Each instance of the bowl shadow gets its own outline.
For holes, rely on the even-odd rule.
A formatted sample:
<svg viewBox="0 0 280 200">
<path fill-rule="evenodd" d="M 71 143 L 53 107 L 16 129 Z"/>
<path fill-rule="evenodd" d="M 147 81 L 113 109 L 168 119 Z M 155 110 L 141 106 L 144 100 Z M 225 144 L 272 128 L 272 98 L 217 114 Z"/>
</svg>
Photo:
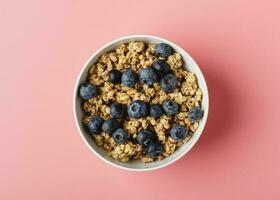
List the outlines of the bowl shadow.
<svg viewBox="0 0 280 200">
<path fill-rule="evenodd" d="M 238 104 L 239 100 L 240 102 L 238 91 L 233 89 L 231 85 L 230 80 L 226 79 L 222 74 L 217 71 L 221 66 L 217 66 L 217 62 L 215 65 L 205 63 L 206 68 L 203 73 L 205 77 L 207 84 L 209 92 L 209 110 L 208 119 L 203 133 L 197 143 L 189 153 L 181 159 L 174 167 L 182 168 L 187 165 L 199 163 L 204 156 L 207 151 L 207 155 L 218 148 L 224 144 L 225 140 L 229 140 L 232 136 L 227 132 L 237 124 L 235 122 L 237 118 Z"/>
<path fill-rule="evenodd" d="M 237 95 L 235 95 L 233 90 L 230 87 L 230 85 L 226 79 L 219 75 L 215 75 L 210 66 L 208 71 L 205 73 L 206 81 L 208 86 L 209 94 L 209 111 L 208 120 L 200 141 L 198 143 L 198 149 L 202 150 L 211 146 L 212 145 L 217 145 L 218 142 L 223 141 L 224 136 L 228 138 L 227 131 L 234 122 L 236 106 L 235 101 Z"/>
<path fill-rule="evenodd" d="M 220 67 L 211 67 L 211 65 L 207 65 L 207 69 L 203 70 L 204 75 L 206 80 L 209 92 L 209 110 L 208 119 L 203 133 L 197 143 L 190 152 L 177 162 L 170 167 L 177 171 L 184 171 L 188 168 L 191 169 L 196 168 L 200 165 L 205 162 L 210 162 L 208 156 L 212 154 L 211 152 L 217 151 L 217 148 L 224 146 L 224 141 L 231 138 L 231 134 L 228 134 L 228 130 L 233 126 L 235 126 L 235 123 L 237 115 L 237 108 L 238 96 L 237 91 L 233 91 L 228 80 L 214 71 Z"/>
</svg>

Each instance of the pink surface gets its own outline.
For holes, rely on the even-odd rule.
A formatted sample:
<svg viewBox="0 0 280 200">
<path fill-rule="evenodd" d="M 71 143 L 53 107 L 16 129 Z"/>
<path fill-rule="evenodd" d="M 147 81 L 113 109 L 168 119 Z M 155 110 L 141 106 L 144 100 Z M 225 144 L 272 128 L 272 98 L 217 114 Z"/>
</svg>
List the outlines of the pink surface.
<svg viewBox="0 0 280 200">
<path fill-rule="evenodd" d="M 279 1 L 250 1 L 238 0 L 229 2 L 220 0 L 206 1 L 185 1 L 181 0 L 165 1 L 134 0 L 118 1 L 37 1 L 2 1 L 0 3 L 0 61 L 1 113 L 0 120 L 1 130 L 0 151 L 1 155 L 0 166 L 0 199 L 38 199 L 42 200 L 109 199 L 132 199 L 136 200 L 151 199 L 256 199 L 279 199 L 280 159 L 279 106 L 279 93 L 280 11 Z M 114 168 L 106 164 L 93 155 L 87 148 L 80 137 L 74 123 L 72 112 L 72 90 L 79 71 L 86 60 L 96 49 L 115 38 L 131 34 L 152 34 L 170 39 L 187 50 L 200 65 L 208 82 L 210 95 L 210 116 L 205 132 L 198 143 L 189 154 L 171 166 L 155 171 L 144 173 L 129 172 Z"/>
</svg>

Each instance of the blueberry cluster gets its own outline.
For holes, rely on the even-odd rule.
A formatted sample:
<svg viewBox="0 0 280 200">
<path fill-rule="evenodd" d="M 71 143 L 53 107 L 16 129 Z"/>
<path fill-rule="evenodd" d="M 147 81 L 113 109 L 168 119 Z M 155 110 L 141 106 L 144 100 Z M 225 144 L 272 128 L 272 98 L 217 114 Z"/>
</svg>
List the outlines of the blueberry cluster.
<svg viewBox="0 0 280 200">
<path fill-rule="evenodd" d="M 162 105 L 156 104 L 147 105 L 146 103 L 140 100 L 135 100 L 127 106 L 126 105 L 115 102 L 110 105 L 110 111 L 111 119 L 105 120 L 98 116 L 92 117 L 86 125 L 87 131 L 92 134 L 101 134 L 101 132 L 109 133 L 117 144 L 124 144 L 129 141 L 133 141 L 134 139 L 129 137 L 128 132 L 122 126 L 122 122 L 127 118 L 132 118 L 137 119 L 149 116 L 156 118 L 158 118 L 164 114 L 168 116 L 175 116 L 179 111 L 179 106 L 175 101 L 169 100 L 164 101 Z M 176 88 L 177 82 L 177 78 L 172 72 L 169 65 L 163 59 L 159 59 L 153 62 L 152 67 L 144 68 L 140 70 L 138 74 L 131 69 L 127 69 L 121 73 L 118 69 L 114 69 L 109 72 L 109 79 L 112 84 L 122 84 L 128 87 L 134 87 L 138 83 L 145 84 L 152 86 L 155 82 L 159 82 L 161 87 L 165 92 L 170 93 Z M 157 135 L 153 130 L 144 129 L 139 132 L 136 139 L 137 143 L 141 144 L 146 154 L 154 158 L 162 154 L 164 147 L 158 140 Z M 91 83 L 81 84 L 79 90 L 79 94 L 83 100 L 88 100 L 97 96 L 98 94 L 98 88 Z M 172 138 L 176 141 L 179 141 L 185 139 L 189 133 L 188 129 L 179 124 L 174 124 L 169 133 Z M 155 54 L 161 57 L 165 58 L 172 54 L 173 50 L 169 45 L 162 43 L 156 45 Z M 203 116 L 203 112 L 198 106 L 189 111 L 188 117 L 191 122 L 197 121 Z"/>
<path fill-rule="evenodd" d="M 126 130 L 122 128 L 121 123 L 126 117 L 133 118 L 137 119 L 145 117 L 149 115 L 155 118 L 159 118 L 163 114 L 170 116 L 175 116 L 178 112 L 179 107 L 176 102 L 169 100 L 165 101 L 162 106 L 158 104 L 154 104 L 148 105 L 140 100 L 136 100 L 127 106 L 119 103 L 112 103 L 110 106 L 110 114 L 112 118 L 104 121 L 101 117 L 97 116 L 91 118 L 86 126 L 89 133 L 94 134 L 100 134 L 101 132 L 105 132 L 111 135 L 117 144 L 123 144 L 127 143 L 130 139 L 128 134 Z M 150 130 L 145 129 L 138 133 L 137 142 L 143 146 L 144 150 L 149 157 L 154 157 L 158 156 L 162 153 L 163 149 L 162 145 L 157 139 L 156 133 Z M 178 141 L 183 139 L 187 136 L 188 132 L 184 127 L 179 128 L 177 127 L 181 125 L 176 125 L 170 130 L 170 134 L 173 139 Z"/>
<path fill-rule="evenodd" d="M 162 89 L 166 92 L 170 93 L 171 92 L 176 88 L 177 80 L 176 76 L 171 72 L 170 66 L 164 61 L 159 59 L 155 61 L 154 62 L 152 67 L 150 67 L 141 69 L 138 74 L 131 69 L 126 69 L 125 71 L 121 72 L 115 69 L 111 70 L 109 73 L 109 80 L 114 84 L 118 84 L 120 83 L 128 87 L 133 87 L 135 86 L 137 82 L 151 86 L 156 82 L 160 82 L 160 85 Z"/>
<path fill-rule="evenodd" d="M 126 69 L 125 71 L 121 72 L 116 69 L 111 70 L 109 73 L 109 79 L 111 83 L 116 84 L 122 84 L 125 86 L 129 87 L 133 87 L 135 86 L 137 82 L 151 86 L 156 82 L 160 82 L 160 85 L 162 89 L 166 92 L 171 92 L 176 88 L 177 80 L 176 76 L 173 74 L 168 63 L 161 59 L 159 59 L 154 61 L 152 67 L 144 68 L 140 70 L 138 74 L 131 69 Z M 156 45 L 155 54 L 164 58 L 165 58 L 172 54 L 173 50 L 172 49 L 169 45 L 162 43 Z"/>
</svg>

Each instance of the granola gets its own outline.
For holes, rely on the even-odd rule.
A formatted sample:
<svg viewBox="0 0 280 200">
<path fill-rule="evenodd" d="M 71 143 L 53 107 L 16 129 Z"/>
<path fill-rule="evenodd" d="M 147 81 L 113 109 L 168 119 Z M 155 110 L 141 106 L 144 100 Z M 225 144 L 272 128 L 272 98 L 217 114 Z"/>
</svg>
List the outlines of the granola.
<svg viewBox="0 0 280 200">
<path fill-rule="evenodd" d="M 130 160 L 141 159 L 145 162 L 151 162 L 163 159 L 175 152 L 178 147 L 190 140 L 190 139 L 199 126 L 199 120 L 190 120 L 189 115 L 189 111 L 194 108 L 200 108 L 202 99 L 202 92 L 198 85 L 195 74 L 186 70 L 184 67 L 183 59 L 179 53 L 175 52 L 168 56 L 164 57 L 156 53 L 156 44 L 149 44 L 139 41 L 133 42 L 122 44 L 114 50 L 103 54 L 90 68 L 88 74 L 88 80 L 90 84 L 95 85 L 98 89 L 98 95 L 93 95 L 93 97 L 85 100 L 82 106 L 85 113 L 83 120 L 85 127 L 93 117 L 99 116 L 104 120 L 110 119 L 110 105 L 115 102 L 125 105 L 127 108 L 134 100 L 140 100 L 147 104 L 157 104 L 162 105 L 164 101 L 169 100 L 176 102 L 179 106 L 178 112 L 174 117 L 164 113 L 157 118 L 148 115 L 137 119 L 126 117 L 123 119 L 119 120 L 123 128 L 127 131 L 129 140 L 122 144 L 118 144 L 111 135 L 102 131 L 97 134 L 91 134 L 97 145 L 108 151 L 109 155 L 118 160 L 125 162 Z M 110 80 L 110 71 L 115 69 L 121 72 L 131 68 L 137 74 L 142 68 L 150 68 L 157 59 L 165 61 L 170 67 L 171 72 L 176 76 L 177 80 L 176 88 L 171 92 L 166 92 L 161 86 L 159 82 L 156 82 L 151 85 L 142 84 L 138 81 L 134 87 L 128 87 L 123 84 L 113 84 Z M 156 135 L 158 141 L 163 147 L 161 155 L 156 156 L 150 156 L 145 151 L 145 147 L 137 142 L 137 138 L 139 131 L 148 129 L 152 130 Z M 170 133 L 173 124 L 180 124 L 188 130 L 188 134 L 180 140 L 173 139 Z"/>
</svg>

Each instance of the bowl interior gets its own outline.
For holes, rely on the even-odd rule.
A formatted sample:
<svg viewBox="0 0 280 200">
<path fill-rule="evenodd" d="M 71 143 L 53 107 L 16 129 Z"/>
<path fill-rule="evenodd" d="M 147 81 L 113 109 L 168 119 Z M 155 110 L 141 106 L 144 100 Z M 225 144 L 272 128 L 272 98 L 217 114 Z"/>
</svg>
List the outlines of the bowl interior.
<svg viewBox="0 0 280 200">
<path fill-rule="evenodd" d="M 104 46 L 92 55 L 90 59 L 86 63 L 82 69 L 78 78 L 76 84 L 74 92 L 74 114 L 77 126 L 82 137 L 85 142 L 92 151 L 99 157 L 108 163 L 121 168 L 131 170 L 142 171 L 156 169 L 167 165 L 177 160 L 189 151 L 199 138 L 204 128 L 207 119 L 209 103 L 207 86 L 205 80 L 201 71 L 198 66 L 190 56 L 189 54 L 179 47 L 173 43 L 164 39 L 152 36 L 142 35 L 136 35 L 134 36 L 129 36 L 118 39 L 111 42 Z M 204 117 L 200 121 L 199 127 L 196 131 L 191 139 L 187 143 L 183 145 L 179 148 L 171 155 L 163 160 L 150 163 L 143 163 L 141 160 L 125 162 L 121 162 L 107 155 L 106 151 L 96 145 L 92 137 L 89 136 L 84 129 L 82 122 L 83 112 L 81 105 L 82 105 L 82 100 L 78 96 L 78 89 L 79 85 L 85 82 L 87 78 L 89 68 L 103 53 L 114 50 L 118 46 L 123 43 L 131 42 L 132 41 L 143 41 L 147 43 L 158 43 L 163 42 L 168 44 L 173 47 L 175 51 L 181 54 L 184 62 L 184 66 L 187 70 L 195 73 L 196 74 L 199 86 L 203 93 L 202 106 L 203 111 L 204 109 Z"/>
</svg>

